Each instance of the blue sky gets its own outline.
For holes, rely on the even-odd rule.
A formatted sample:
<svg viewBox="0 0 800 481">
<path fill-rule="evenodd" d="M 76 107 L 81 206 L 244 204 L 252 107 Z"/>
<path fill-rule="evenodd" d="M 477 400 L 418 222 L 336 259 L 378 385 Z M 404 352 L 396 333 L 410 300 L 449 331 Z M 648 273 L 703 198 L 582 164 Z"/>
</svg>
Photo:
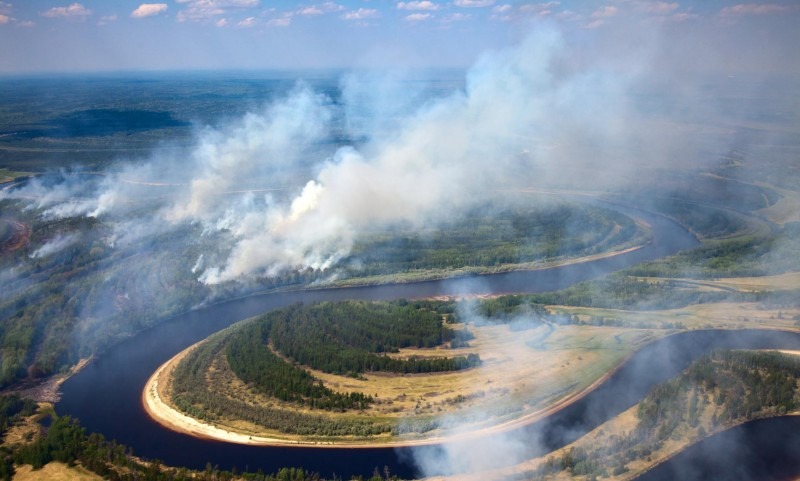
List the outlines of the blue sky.
<svg viewBox="0 0 800 481">
<path fill-rule="evenodd" d="M 655 59 L 691 69 L 706 68 L 732 72 L 765 70 L 798 73 L 800 2 L 777 0 L 767 2 L 622 0 L 525 2 L 501 0 L 350 0 L 301 2 L 286 0 L 155 0 L 151 2 L 94 0 L 0 0 L 0 73 L 147 70 L 309 68 L 398 67 L 462 67 L 471 64 L 481 52 L 513 44 L 542 22 L 555 23 L 573 42 L 585 42 L 587 55 L 620 55 L 623 62 L 627 51 L 647 45 Z"/>
</svg>

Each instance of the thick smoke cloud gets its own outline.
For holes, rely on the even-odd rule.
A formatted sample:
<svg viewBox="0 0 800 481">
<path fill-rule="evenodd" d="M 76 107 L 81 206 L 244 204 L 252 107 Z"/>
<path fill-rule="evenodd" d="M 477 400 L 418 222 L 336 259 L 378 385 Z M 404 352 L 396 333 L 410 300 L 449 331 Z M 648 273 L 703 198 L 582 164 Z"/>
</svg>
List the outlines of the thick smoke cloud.
<svg viewBox="0 0 800 481">
<path fill-rule="evenodd" d="M 276 275 L 293 269 L 327 269 L 349 254 L 353 245 L 366 230 L 398 224 L 422 226 L 453 217 L 508 189 L 569 187 L 581 182 L 597 190 L 610 181 L 625 180 L 632 167 L 645 163 L 635 147 L 647 146 L 651 151 L 646 161 L 658 165 L 662 157 L 678 158 L 653 136 L 664 131 L 642 121 L 628 94 L 638 77 L 635 69 L 618 69 L 595 58 L 585 65 L 575 62 L 576 50 L 554 26 L 540 25 L 516 47 L 485 54 L 467 73 L 464 86 L 431 96 L 421 87 L 411 87 L 407 97 L 398 95 L 407 85 L 402 75 L 377 76 L 373 73 L 353 73 L 342 78 L 339 100 L 330 98 L 301 83 L 283 99 L 221 127 L 197 128 L 195 147 L 160 151 L 146 162 L 126 162 L 87 185 L 84 175 L 45 190 L 35 182 L 4 196 L 32 196 L 51 218 L 80 215 L 116 217 L 117 241 L 133 242 L 148 235 L 186 225 L 199 225 L 206 234 L 225 240 L 208 255 L 191 270 L 199 281 L 210 284 Z"/>
<path fill-rule="evenodd" d="M 364 229 L 400 223 L 423 225 L 472 207 L 502 189 L 546 184 L 559 176 L 551 166 L 568 158 L 597 161 L 596 157 L 575 155 L 575 145 L 584 150 L 618 135 L 624 127 L 607 119 L 625 119 L 624 79 L 593 71 L 559 71 L 559 61 L 567 48 L 558 30 L 542 27 L 516 47 L 485 55 L 467 74 L 465 88 L 431 98 L 417 90 L 404 100 L 390 101 L 400 89 L 402 75 L 379 78 L 372 74 L 352 74 L 342 79 L 342 114 L 330 99 L 301 83 L 284 99 L 228 125 L 198 129 L 196 145 L 187 152 L 164 151 L 144 163 L 129 163 L 93 183 L 93 193 L 78 179 L 37 194 L 36 182 L 12 195 L 33 195 L 50 216 L 95 216 L 125 214 L 130 220 L 132 200 L 151 202 L 158 215 L 148 215 L 146 229 L 140 220 L 118 222 L 119 238 L 141 238 L 150 229 L 163 229 L 187 223 L 201 224 L 207 233 L 222 232 L 229 234 L 223 261 L 214 263 L 208 255 L 197 279 L 210 284 L 307 268 L 326 269 L 345 256 Z M 337 115 L 342 116 L 351 136 L 361 140 L 345 147 L 333 140 Z M 410 100 L 429 98 L 413 107 Z"/>
<path fill-rule="evenodd" d="M 426 103 L 411 115 L 402 105 L 389 113 L 399 125 L 388 130 L 389 121 L 368 132 L 369 140 L 357 146 L 343 146 L 316 167 L 316 177 L 295 188 L 296 195 L 288 200 L 269 196 L 249 196 L 238 200 L 238 204 L 222 212 L 210 208 L 221 190 L 232 188 L 243 174 L 266 164 L 293 166 L 299 153 L 292 150 L 315 141 L 332 114 L 320 99 L 304 89 L 294 93 L 280 108 L 272 109 L 271 120 L 249 118 L 234 130 L 233 138 L 213 132 L 205 136 L 194 157 L 202 158 L 200 176 L 192 179 L 190 195 L 168 209 L 168 219 L 200 221 L 212 228 L 228 229 L 235 239 L 226 263 L 206 269 L 200 279 L 212 284 L 252 275 L 272 275 L 287 269 L 330 267 L 348 253 L 359 234 L 369 227 L 405 222 L 415 224 L 435 222 L 442 213 L 450 215 L 479 203 L 494 191 L 507 187 L 510 180 L 548 175 L 554 145 L 567 141 L 565 132 L 585 131 L 598 142 L 619 133 L 620 127 L 611 122 L 595 123 L 597 113 L 585 108 L 598 85 L 606 82 L 597 73 L 557 74 L 552 69 L 564 45 L 557 31 L 544 29 L 515 48 L 485 56 L 468 74 L 466 89 Z M 605 116 L 620 117 L 624 102 L 618 92 L 619 82 L 607 82 L 613 89 L 603 88 Z M 345 82 L 344 99 L 360 98 L 352 80 Z M 533 149 L 552 154 L 520 155 Z"/>
</svg>

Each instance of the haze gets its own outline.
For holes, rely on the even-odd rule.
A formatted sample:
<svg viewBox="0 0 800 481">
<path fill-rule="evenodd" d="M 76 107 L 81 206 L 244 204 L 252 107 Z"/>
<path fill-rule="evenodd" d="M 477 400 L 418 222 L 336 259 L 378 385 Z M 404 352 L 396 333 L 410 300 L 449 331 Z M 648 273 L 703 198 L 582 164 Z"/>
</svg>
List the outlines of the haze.
<svg viewBox="0 0 800 481">
<path fill-rule="evenodd" d="M 643 62 L 662 72 L 695 72 L 735 74 L 798 73 L 799 6 L 791 0 L 743 3 L 714 0 L 678 2 L 635 0 L 520 2 L 493 0 L 418 1 L 355 0 L 315 2 L 243 0 L 178 0 L 159 2 L 84 0 L 80 2 L 42 0 L 0 1 L 0 73 L 221 69 L 269 69 L 383 67 L 467 67 L 483 51 L 516 43 L 543 21 L 557 24 L 567 37 L 583 46 L 585 63 L 609 53 L 622 65 L 636 67 Z"/>
</svg>

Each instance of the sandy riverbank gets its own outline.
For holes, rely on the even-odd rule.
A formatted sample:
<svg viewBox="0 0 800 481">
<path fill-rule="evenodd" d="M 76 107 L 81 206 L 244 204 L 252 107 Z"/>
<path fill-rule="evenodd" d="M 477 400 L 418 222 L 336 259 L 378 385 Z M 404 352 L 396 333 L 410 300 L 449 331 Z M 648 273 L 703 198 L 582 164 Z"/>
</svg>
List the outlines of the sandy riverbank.
<svg viewBox="0 0 800 481">
<path fill-rule="evenodd" d="M 573 392 L 546 408 L 524 414 L 515 419 L 497 424 L 493 426 L 480 428 L 468 433 L 437 435 L 420 439 L 384 438 L 367 440 L 315 441 L 287 437 L 283 438 L 251 435 L 246 433 L 238 432 L 227 426 L 223 427 L 206 423 L 184 414 L 173 407 L 167 400 L 167 390 L 172 372 L 179 362 L 203 340 L 179 353 L 160 367 L 148 380 L 142 395 L 142 402 L 145 410 L 156 422 L 169 429 L 196 437 L 240 444 L 268 446 L 290 446 L 311 445 L 320 447 L 343 448 L 366 448 L 379 446 L 392 447 L 401 447 L 434 444 L 456 440 L 460 441 L 512 430 L 537 421 L 579 400 L 609 378 L 616 369 L 607 373 L 582 390 Z M 518 270 L 536 270 L 572 264 L 579 264 L 591 261 L 623 255 L 640 249 L 650 244 L 650 240 L 643 243 L 623 249 L 555 262 L 548 265 L 529 268 L 522 267 Z M 644 228 L 650 227 L 647 223 L 640 219 L 633 219 Z M 492 297 L 498 294 L 479 297 Z"/>
<path fill-rule="evenodd" d="M 535 422 L 579 400 L 608 379 L 617 369 L 610 371 L 582 390 L 573 392 L 546 408 L 524 414 L 515 419 L 465 433 L 436 435 L 420 439 L 389 438 L 333 441 L 318 441 L 287 437 L 283 438 L 252 435 L 235 431 L 230 428 L 206 423 L 182 413 L 172 406 L 167 399 L 169 385 L 173 371 L 180 361 L 202 342 L 202 341 L 182 351 L 158 368 L 148 380 L 142 394 L 143 407 L 151 418 L 168 429 L 195 437 L 240 444 L 267 446 L 307 446 L 341 448 L 404 447 L 435 444 L 458 440 L 462 441 L 509 431 Z"/>
</svg>

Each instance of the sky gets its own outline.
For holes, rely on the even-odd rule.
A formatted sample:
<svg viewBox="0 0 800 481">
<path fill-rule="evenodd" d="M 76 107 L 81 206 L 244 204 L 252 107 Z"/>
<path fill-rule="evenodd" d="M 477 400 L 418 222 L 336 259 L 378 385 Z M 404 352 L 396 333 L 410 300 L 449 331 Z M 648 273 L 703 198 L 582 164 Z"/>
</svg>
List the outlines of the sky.
<svg viewBox="0 0 800 481">
<path fill-rule="evenodd" d="M 670 1 L 644 0 L 601 0 L 530 2 L 499 0 L 337 0 L 333 1 L 255 0 L 165 0 L 143 3 L 139 0 L 0 0 L 0 74 L 145 70 L 343 68 L 400 66 L 409 67 L 467 67 L 483 52 L 515 44 L 544 22 L 558 25 L 573 42 L 586 44 L 586 62 L 593 56 L 612 53 L 626 63 L 631 55 L 645 55 L 669 66 L 670 70 L 716 70 L 730 74 L 761 71 L 799 73 L 800 1 L 786 0 L 742 2 L 714 0 Z"/>
</svg>

